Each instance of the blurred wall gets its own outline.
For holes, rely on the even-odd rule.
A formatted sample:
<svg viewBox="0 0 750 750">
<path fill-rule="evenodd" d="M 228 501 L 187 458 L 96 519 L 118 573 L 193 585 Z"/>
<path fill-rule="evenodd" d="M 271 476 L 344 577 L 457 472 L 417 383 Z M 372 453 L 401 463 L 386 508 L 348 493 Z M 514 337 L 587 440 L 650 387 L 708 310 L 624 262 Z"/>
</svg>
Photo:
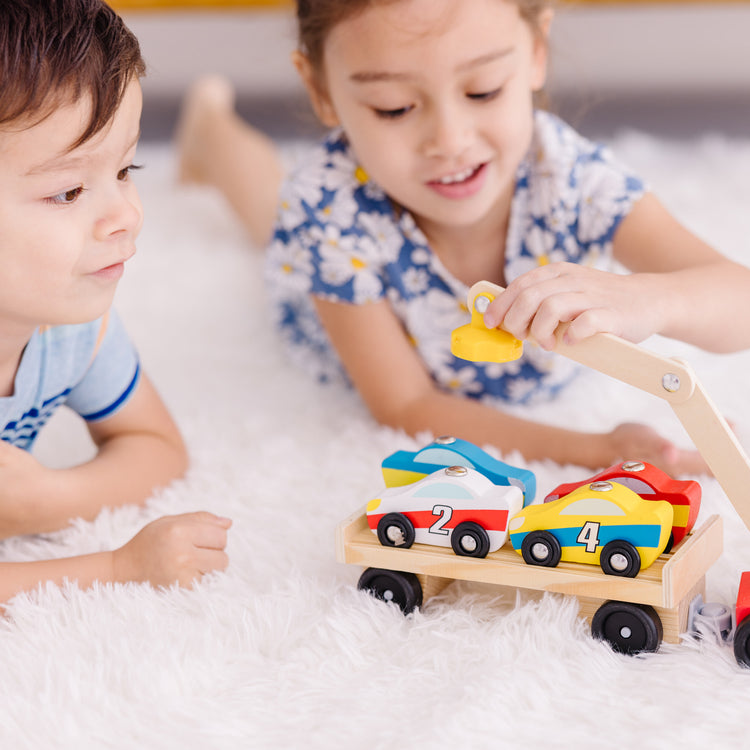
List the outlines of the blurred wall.
<svg viewBox="0 0 750 750">
<path fill-rule="evenodd" d="M 676 108 L 685 128 L 693 117 L 697 127 L 718 127 L 725 109 L 727 123 L 743 129 L 750 118 L 750 2 L 660 3 L 631 3 L 566 5 L 558 10 L 552 37 L 552 59 L 549 88 L 553 101 L 572 118 L 590 117 L 609 108 L 621 122 L 619 111 Z M 128 23 L 140 39 L 151 70 L 143 88 L 152 111 L 168 118 L 190 81 L 203 72 L 221 72 L 234 80 L 244 107 L 284 118 L 285 107 L 300 108 L 303 92 L 288 59 L 294 45 L 294 24 L 290 10 L 257 9 L 208 12 L 123 12 Z"/>
</svg>

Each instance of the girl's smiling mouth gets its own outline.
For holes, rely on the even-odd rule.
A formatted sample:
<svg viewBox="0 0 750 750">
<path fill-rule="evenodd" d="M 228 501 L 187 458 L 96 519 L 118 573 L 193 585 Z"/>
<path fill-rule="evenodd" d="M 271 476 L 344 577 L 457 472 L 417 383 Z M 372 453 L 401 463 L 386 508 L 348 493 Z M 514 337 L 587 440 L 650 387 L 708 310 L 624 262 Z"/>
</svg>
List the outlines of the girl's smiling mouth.
<svg viewBox="0 0 750 750">
<path fill-rule="evenodd" d="M 428 181 L 427 185 L 440 195 L 450 199 L 460 199 L 470 197 L 477 193 L 484 184 L 487 164 L 483 163 L 434 180 Z"/>
</svg>

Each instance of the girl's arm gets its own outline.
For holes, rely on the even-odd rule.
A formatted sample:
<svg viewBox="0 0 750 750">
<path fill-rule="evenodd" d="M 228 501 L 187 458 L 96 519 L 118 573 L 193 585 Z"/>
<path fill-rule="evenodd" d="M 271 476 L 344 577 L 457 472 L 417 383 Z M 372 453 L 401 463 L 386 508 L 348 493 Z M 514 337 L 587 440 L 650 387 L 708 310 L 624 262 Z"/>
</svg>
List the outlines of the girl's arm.
<svg viewBox="0 0 750 750">
<path fill-rule="evenodd" d="M 750 347 L 750 309 L 746 302 L 750 287 L 750 269 L 727 259 L 676 221 L 653 195 L 647 193 L 620 224 L 614 239 L 614 256 L 633 273 L 626 275 L 608 273 L 569 263 L 559 263 L 534 269 L 510 283 L 505 292 L 497 297 L 485 315 L 485 323 L 491 327 L 499 326 L 524 339 L 531 337 L 547 349 L 554 346 L 554 331 L 561 322 L 572 322 L 567 334 L 570 344 L 599 332 L 610 332 L 637 343 L 656 333 L 685 341 L 710 351 L 727 352 Z"/>
<path fill-rule="evenodd" d="M 122 408 L 112 416 L 99 422 L 89 424 L 89 430 L 98 449 L 95 457 L 86 463 L 63 469 L 50 469 L 43 466 L 31 455 L 6 443 L 0 444 L 0 537 L 31 533 L 42 533 L 64 528 L 72 518 L 94 519 L 103 508 L 143 502 L 156 488 L 164 486 L 185 472 L 188 462 L 186 449 L 176 426 L 149 379 L 142 373 L 136 391 Z"/>
<path fill-rule="evenodd" d="M 375 419 L 382 423 L 402 429 L 413 435 L 426 429 L 436 435 L 449 434 L 467 439 L 478 445 L 491 444 L 504 453 L 518 449 L 527 460 L 551 459 L 561 464 L 571 463 L 594 469 L 608 466 L 620 459 L 636 456 L 673 473 L 700 473 L 707 469 L 697 452 L 680 450 L 644 425 L 623 425 L 606 434 L 587 433 L 545 425 L 515 417 L 479 402 L 440 391 L 433 382 L 386 300 L 360 306 L 336 303 L 315 299 L 316 309 L 349 375 Z"/>
<path fill-rule="evenodd" d="M 750 291 L 750 268 L 728 259 L 679 223 L 652 194 L 647 194 L 623 221 L 614 239 L 614 256 L 637 277 L 643 276 L 642 300 L 658 309 L 657 333 L 690 343 L 712 352 L 730 352 L 750 347 L 750 307 L 747 302 Z"/>
<path fill-rule="evenodd" d="M 173 582 L 186 587 L 210 571 L 226 569 L 228 559 L 224 550 L 231 521 L 206 512 L 197 512 L 174 516 L 162 517 L 144 527 L 133 539 L 117 550 L 52 560 L 12 563 L 0 563 L 0 601 L 6 601 L 19 592 L 33 589 L 42 584 L 49 582 L 59 585 L 66 580 L 75 581 L 82 588 L 88 588 L 94 581 L 107 582 L 148 582 L 154 586 L 170 586 Z"/>
</svg>

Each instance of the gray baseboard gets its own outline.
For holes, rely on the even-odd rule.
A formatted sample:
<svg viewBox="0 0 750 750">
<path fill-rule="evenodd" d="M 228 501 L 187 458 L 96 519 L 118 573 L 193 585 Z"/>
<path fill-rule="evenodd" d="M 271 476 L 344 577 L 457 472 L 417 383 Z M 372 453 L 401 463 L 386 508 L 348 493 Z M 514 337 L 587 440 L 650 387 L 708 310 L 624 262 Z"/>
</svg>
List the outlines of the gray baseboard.
<svg viewBox="0 0 750 750">
<path fill-rule="evenodd" d="M 550 108 L 561 116 L 582 133 L 592 138 L 605 139 L 624 129 L 636 130 L 667 138 L 695 138 L 707 133 L 716 133 L 738 138 L 750 138 L 750 98 L 728 93 L 706 94 L 663 93 L 631 94 L 618 92 L 613 94 L 567 95 L 550 95 Z M 265 95 L 240 97 L 237 109 L 247 120 L 276 139 L 283 140 L 320 137 L 325 131 L 317 121 L 305 97 L 285 94 L 279 96 Z M 180 106 L 179 98 L 167 96 L 147 97 L 144 105 L 143 138 L 150 141 L 166 141 L 172 137 Z"/>
</svg>

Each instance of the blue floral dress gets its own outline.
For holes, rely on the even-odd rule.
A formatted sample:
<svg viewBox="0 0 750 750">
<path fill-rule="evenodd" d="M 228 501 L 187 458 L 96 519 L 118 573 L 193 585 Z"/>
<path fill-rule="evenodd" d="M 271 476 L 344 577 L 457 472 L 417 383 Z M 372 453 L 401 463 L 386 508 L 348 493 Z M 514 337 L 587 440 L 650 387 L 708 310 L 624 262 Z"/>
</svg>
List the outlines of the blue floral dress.
<svg viewBox="0 0 750 750">
<path fill-rule="evenodd" d="M 526 403 L 553 396 L 576 372 L 571 361 L 527 344 L 522 359 L 506 364 L 477 364 L 455 358 L 450 351 L 450 331 L 470 320 L 465 304 L 468 287 L 446 270 L 407 210 L 397 209 L 380 188 L 367 178 L 340 131 L 334 131 L 285 182 L 273 240 L 267 254 L 266 271 L 267 287 L 276 324 L 293 360 L 321 381 L 347 379 L 316 313 L 310 297 L 358 305 L 387 299 L 435 381 L 443 390 L 493 402 Z M 508 283 L 531 268 L 564 260 L 611 271 L 612 241 L 617 227 L 645 191 L 643 182 L 614 161 L 607 149 L 585 139 L 552 114 L 537 111 L 532 144 L 517 173 L 506 244 L 505 275 Z"/>
</svg>

